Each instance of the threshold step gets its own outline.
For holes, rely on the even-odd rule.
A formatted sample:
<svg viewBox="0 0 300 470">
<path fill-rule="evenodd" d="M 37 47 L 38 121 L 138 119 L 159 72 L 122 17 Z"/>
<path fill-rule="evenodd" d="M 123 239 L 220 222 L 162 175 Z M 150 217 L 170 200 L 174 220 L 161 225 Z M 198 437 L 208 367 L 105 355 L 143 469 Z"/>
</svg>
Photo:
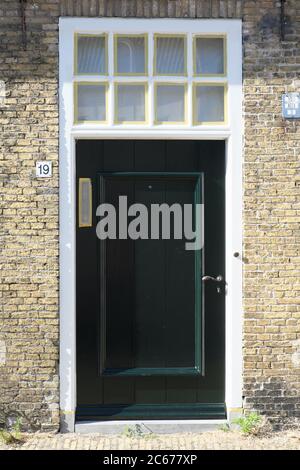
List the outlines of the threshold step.
<svg viewBox="0 0 300 470">
<path fill-rule="evenodd" d="M 207 431 L 212 431 L 217 429 L 221 426 L 227 424 L 227 419 L 213 420 L 139 420 L 105 421 L 82 421 L 75 423 L 75 432 L 84 434 L 88 433 L 107 434 L 123 434 L 128 428 L 134 432 L 144 434 L 163 434 L 186 433 L 201 433 Z"/>
</svg>

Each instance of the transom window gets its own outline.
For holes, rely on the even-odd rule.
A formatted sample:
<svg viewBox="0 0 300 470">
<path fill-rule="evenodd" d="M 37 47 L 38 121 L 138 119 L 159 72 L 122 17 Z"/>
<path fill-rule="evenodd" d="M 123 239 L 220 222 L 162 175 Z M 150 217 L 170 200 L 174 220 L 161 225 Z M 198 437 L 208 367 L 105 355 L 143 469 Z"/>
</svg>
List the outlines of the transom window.
<svg viewBox="0 0 300 470">
<path fill-rule="evenodd" d="M 139 124 L 154 126 L 221 126 L 227 124 L 227 46 L 226 35 L 142 33 L 136 34 L 108 34 L 100 32 L 96 34 L 75 33 L 74 38 L 74 71 L 73 75 L 74 99 L 74 124 L 86 124 L 126 126 Z"/>
</svg>

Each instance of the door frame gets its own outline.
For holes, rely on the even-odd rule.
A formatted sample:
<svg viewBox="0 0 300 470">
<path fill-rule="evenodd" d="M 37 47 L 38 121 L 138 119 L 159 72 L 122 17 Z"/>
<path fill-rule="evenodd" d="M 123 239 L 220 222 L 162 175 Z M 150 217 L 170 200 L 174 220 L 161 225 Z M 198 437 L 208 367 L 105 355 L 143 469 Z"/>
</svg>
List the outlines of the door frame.
<svg viewBox="0 0 300 470">
<path fill-rule="evenodd" d="M 242 169 L 243 147 L 242 84 L 242 24 L 240 20 L 194 20 L 178 19 L 174 20 L 156 19 L 151 20 L 129 19 L 124 20 L 104 18 L 105 22 L 112 21 L 115 25 L 127 23 L 129 27 L 137 22 L 151 22 L 152 27 L 157 22 L 167 21 L 168 27 L 176 29 L 179 23 L 197 21 L 197 25 L 202 27 L 207 31 L 225 31 L 228 35 L 228 47 L 233 57 L 229 85 L 231 89 L 228 110 L 230 125 L 192 130 L 188 127 L 179 129 L 130 127 L 124 128 L 91 128 L 73 125 L 73 84 L 70 75 L 71 63 L 73 56 L 70 52 L 70 42 L 75 31 L 82 30 L 96 30 L 103 18 L 60 18 L 59 25 L 59 110 L 59 215 L 60 301 L 59 305 L 60 317 L 60 397 L 61 431 L 74 432 L 76 403 L 76 244 L 76 230 L 75 143 L 76 139 L 88 139 L 183 140 L 224 140 L 226 144 L 225 158 L 226 162 L 225 188 L 226 198 L 225 215 L 226 219 L 225 242 L 226 279 L 227 285 L 225 304 L 225 399 L 228 419 L 242 409 L 242 320 L 243 316 L 242 303 Z"/>
</svg>

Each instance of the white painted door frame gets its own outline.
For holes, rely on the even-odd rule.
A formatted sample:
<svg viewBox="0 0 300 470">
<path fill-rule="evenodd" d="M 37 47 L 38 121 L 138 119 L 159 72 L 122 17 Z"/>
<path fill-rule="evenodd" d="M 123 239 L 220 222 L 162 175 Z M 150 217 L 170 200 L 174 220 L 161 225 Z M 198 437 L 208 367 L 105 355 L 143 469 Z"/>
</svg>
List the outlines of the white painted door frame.
<svg viewBox="0 0 300 470">
<path fill-rule="evenodd" d="M 77 138 L 102 139 L 157 139 L 226 140 L 226 279 L 227 283 L 226 302 L 226 371 L 225 398 L 228 416 L 242 407 L 242 134 L 243 130 L 242 113 L 242 37 L 240 20 L 217 20 L 155 19 L 151 20 L 137 19 L 77 18 L 61 18 L 59 25 L 59 106 L 60 110 L 59 117 L 60 132 L 59 155 L 60 189 L 59 193 L 60 225 L 60 401 L 62 430 L 74 431 L 76 403 L 76 290 L 75 275 L 76 231 L 75 142 Z M 228 122 L 227 126 L 193 128 L 189 126 L 177 128 L 146 126 L 101 126 L 73 125 L 73 38 L 75 32 L 99 32 L 111 28 L 116 32 L 133 31 L 137 28 L 141 31 L 173 32 L 226 33 L 228 52 Z M 237 258 L 233 253 L 240 253 Z"/>
</svg>

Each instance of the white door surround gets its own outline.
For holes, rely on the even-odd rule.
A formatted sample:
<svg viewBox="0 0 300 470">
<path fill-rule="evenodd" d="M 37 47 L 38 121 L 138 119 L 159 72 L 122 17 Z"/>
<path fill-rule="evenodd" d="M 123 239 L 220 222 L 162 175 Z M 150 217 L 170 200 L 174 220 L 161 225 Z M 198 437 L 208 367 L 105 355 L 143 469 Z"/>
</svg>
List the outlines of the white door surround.
<svg viewBox="0 0 300 470">
<path fill-rule="evenodd" d="M 226 302 L 226 374 L 225 395 L 228 417 L 242 407 L 242 135 L 243 131 L 242 110 L 242 37 L 241 20 L 155 19 L 82 18 L 60 18 L 59 27 L 59 116 L 60 132 L 59 155 L 60 189 L 59 198 L 60 220 L 60 386 L 61 430 L 73 432 L 75 428 L 76 390 L 76 340 L 75 229 L 76 218 L 75 161 L 75 140 L 80 138 L 97 139 L 170 139 L 212 140 L 221 139 L 226 141 L 226 279 L 227 283 Z M 79 32 L 85 34 L 96 34 L 101 32 L 130 33 L 134 32 L 203 34 L 212 35 L 225 34 L 227 38 L 228 121 L 224 124 L 193 127 L 190 121 L 186 126 L 125 125 L 103 124 L 73 124 L 73 79 L 74 35 Z"/>
</svg>

